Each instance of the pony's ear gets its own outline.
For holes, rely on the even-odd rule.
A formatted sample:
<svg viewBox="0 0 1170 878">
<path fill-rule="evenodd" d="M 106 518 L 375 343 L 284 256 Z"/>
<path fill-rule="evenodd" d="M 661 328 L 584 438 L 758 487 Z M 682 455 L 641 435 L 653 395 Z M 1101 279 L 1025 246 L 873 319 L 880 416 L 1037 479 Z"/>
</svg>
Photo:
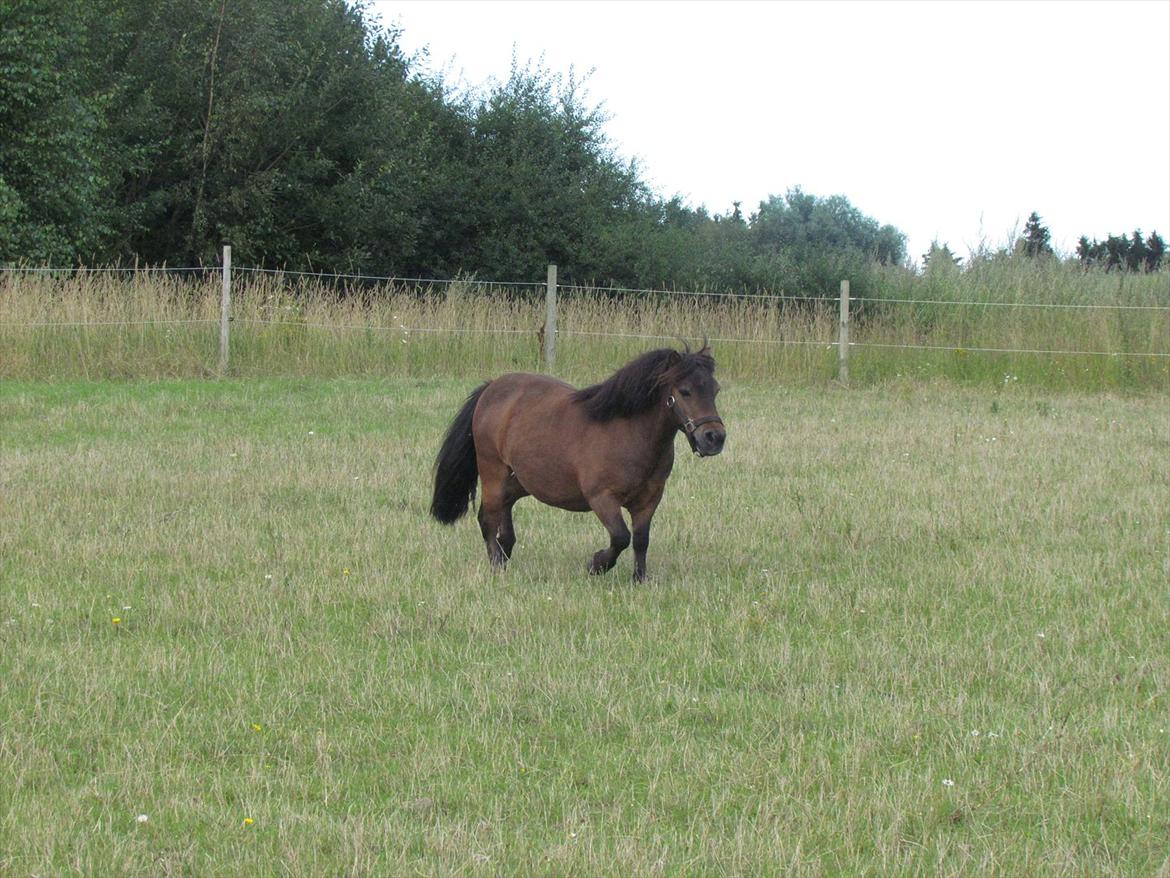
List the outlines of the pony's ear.
<svg viewBox="0 0 1170 878">
<path fill-rule="evenodd" d="M 675 365 L 681 361 L 683 355 L 677 351 L 671 349 L 668 359 L 668 364 L 671 366 Z M 689 353 L 689 347 L 687 352 Z"/>
<path fill-rule="evenodd" d="M 698 355 L 703 356 L 711 356 L 711 350 L 708 336 L 704 333 L 702 346 L 698 352 Z"/>
</svg>

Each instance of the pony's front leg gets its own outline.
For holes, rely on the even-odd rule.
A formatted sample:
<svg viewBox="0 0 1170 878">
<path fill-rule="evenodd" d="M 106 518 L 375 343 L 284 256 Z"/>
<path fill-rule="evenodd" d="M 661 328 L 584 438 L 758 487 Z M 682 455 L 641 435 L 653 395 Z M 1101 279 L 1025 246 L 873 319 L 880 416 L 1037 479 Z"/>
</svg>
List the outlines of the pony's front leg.
<svg viewBox="0 0 1170 878">
<path fill-rule="evenodd" d="M 631 515 L 633 527 L 633 547 L 635 560 L 634 581 L 643 582 L 646 578 L 646 559 L 649 541 L 651 522 L 662 496 L 662 490 L 660 489 L 649 500 L 645 505 L 631 511 Z"/>
<path fill-rule="evenodd" d="M 606 528 L 611 538 L 610 546 L 597 552 L 593 555 L 588 568 L 589 574 L 598 574 L 606 572 L 614 566 L 618 557 L 630 544 L 630 532 L 623 518 L 620 504 L 612 495 L 604 494 L 589 500 L 591 508 Z"/>
</svg>

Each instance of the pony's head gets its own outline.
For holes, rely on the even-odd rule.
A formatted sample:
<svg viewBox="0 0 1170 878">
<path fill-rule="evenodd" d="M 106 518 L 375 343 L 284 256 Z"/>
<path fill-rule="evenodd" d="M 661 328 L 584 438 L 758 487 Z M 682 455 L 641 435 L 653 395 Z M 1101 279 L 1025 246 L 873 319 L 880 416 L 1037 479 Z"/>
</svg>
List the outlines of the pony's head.
<svg viewBox="0 0 1170 878">
<path fill-rule="evenodd" d="M 685 352 L 672 351 L 668 366 L 659 379 L 659 384 L 665 391 L 664 403 L 674 414 L 694 453 L 700 456 L 712 456 L 722 452 L 726 439 L 726 430 L 716 408 L 716 399 L 720 386 L 714 375 L 715 363 L 709 344 L 705 341 L 699 352 L 691 353 L 684 342 Z"/>
<path fill-rule="evenodd" d="M 575 397 L 592 419 L 602 421 L 639 415 L 657 406 L 668 408 L 680 430 L 684 432 L 693 451 L 701 457 L 721 453 L 727 433 L 716 409 L 715 398 L 720 388 L 714 376 L 715 362 L 708 343 L 696 352 L 691 352 L 684 342 L 684 351 L 660 349 L 641 355 L 620 369 L 605 381 L 576 392 Z"/>
</svg>

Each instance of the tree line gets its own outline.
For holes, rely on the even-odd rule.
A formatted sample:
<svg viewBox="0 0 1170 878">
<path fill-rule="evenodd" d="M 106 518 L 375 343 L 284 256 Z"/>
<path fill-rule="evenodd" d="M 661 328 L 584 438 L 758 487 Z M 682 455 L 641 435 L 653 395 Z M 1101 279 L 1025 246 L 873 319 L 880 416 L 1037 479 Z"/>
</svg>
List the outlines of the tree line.
<svg viewBox="0 0 1170 878">
<path fill-rule="evenodd" d="M 231 243 L 238 263 L 294 269 L 437 277 L 471 273 L 491 279 L 537 279 L 551 260 L 567 282 L 739 290 L 766 288 L 820 294 L 846 275 L 863 281 L 870 265 L 906 263 L 906 237 L 863 213 L 842 196 L 821 197 L 796 189 L 768 198 L 745 217 L 739 204 L 723 215 L 651 193 L 636 163 L 619 157 L 603 133 L 605 118 L 573 75 L 562 77 L 537 66 L 515 64 L 507 79 L 475 91 L 456 90 L 403 53 L 396 30 L 375 24 L 364 5 L 335 0 L 6 0 L 0 8 L 0 264 L 217 264 L 222 243 Z"/>
<path fill-rule="evenodd" d="M 1109 235 L 1105 241 L 1089 240 L 1087 236 L 1081 235 L 1074 254 L 1084 268 L 1101 267 L 1107 270 L 1156 271 L 1161 267 L 1165 251 L 1165 242 L 1156 231 L 1144 239 L 1141 230 L 1135 230 L 1130 237 Z M 1025 224 L 1023 234 L 1016 247 L 1021 254 L 1034 258 L 1053 255 L 1049 232 L 1038 213 L 1032 212 Z"/>
<path fill-rule="evenodd" d="M 1131 236 L 1109 234 L 1105 241 L 1089 240 L 1087 236 L 1080 236 L 1075 252 L 1082 265 L 1086 267 L 1102 267 L 1108 270 L 1156 271 L 1163 265 L 1166 247 L 1165 242 L 1155 230 L 1144 240 L 1141 230 L 1135 230 Z"/>
<path fill-rule="evenodd" d="M 719 288 L 823 286 L 871 259 L 897 264 L 905 258 L 905 236 L 858 211 L 844 197 L 819 198 L 796 189 L 767 200 L 746 218 L 738 207 L 724 216 L 650 193 L 636 164 L 617 156 L 603 133 L 605 116 L 587 100 L 580 80 L 517 64 L 507 79 L 476 92 L 457 92 L 404 55 L 395 30 L 374 25 L 363 5 L 334 0 L 6 0 L 0 17 L 0 263 L 216 264 L 222 243 L 231 242 L 238 263 L 414 276 L 540 277 L 551 260 L 567 281 Z"/>
<path fill-rule="evenodd" d="M 1105 241 L 1091 240 L 1082 234 L 1075 250 L 1075 259 L 1086 269 L 1099 268 L 1110 270 L 1155 272 L 1164 265 L 1165 242 L 1156 231 L 1144 239 L 1141 230 L 1135 230 L 1132 235 L 1109 235 Z M 1051 234 L 1040 215 L 1033 210 L 1025 223 L 1022 234 L 1011 244 L 995 253 L 984 250 L 976 255 L 979 259 L 1020 257 L 1030 259 L 1058 258 L 1051 244 Z M 953 270 L 961 267 L 963 260 L 952 252 L 947 244 L 935 240 L 922 258 L 924 271 L 937 270 Z"/>
</svg>

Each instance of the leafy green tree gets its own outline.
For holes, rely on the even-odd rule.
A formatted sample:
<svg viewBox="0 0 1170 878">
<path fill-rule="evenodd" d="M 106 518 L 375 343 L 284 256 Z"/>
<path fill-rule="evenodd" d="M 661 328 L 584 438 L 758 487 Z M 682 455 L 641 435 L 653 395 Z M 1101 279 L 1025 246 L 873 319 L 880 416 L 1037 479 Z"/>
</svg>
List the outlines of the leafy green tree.
<svg viewBox="0 0 1170 878">
<path fill-rule="evenodd" d="M 89 51 L 101 18 L 85 0 L 6 0 L 0 7 L 0 263 L 21 261 L 57 263 L 99 255 L 110 234 L 107 193 L 111 176 L 103 129 L 103 95 L 94 91 Z"/>
<path fill-rule="evenodd" d="M 649 197 L 634 165 L 618 159 L 603 132 L 604 114 L 588 103 L 581 84 L 571 72 L 566 79 L 540 68 L 514 66 L 510 77 L 468 108 L 470 139 L 468 189 L 464 194 L 463 244 L 454 256 L 485 274 L 497 276 L 539 276 L 548 261 L 557 262 L 564 278 L 582 280 L 596 278 L 608 263 L 604 251 L 605 230 L 609 225 L 627 223 Z"/>
<path fill-rule="evenodd" d="M 872 263 L 899 264 L 905 259 L 905 236 L 891 226 L 883 226 L 854 207 L 842 196 L 819 198 L 794 187 L 782 197 L 772 196 L 761 204 L 749 223 L 758 260 L 764 267 L 757 274 L 767 286 L 816 295 L 836 289 L 841 278 L 848 277 L 854 280 L 855 294 L 863 296 L 865 279 Z"/>
<path fill-rule="evenodd" d="M 850 204 L 844 196 L 821 198 L 805 193 L 798 187 L 788 191 L 783 198 L 772 196 L 761 204 L 751 223 L 757 240 L 763 248 L 806 251 L 812 249 L 854 252 L 867 255 L 884 264 L 897 264 L 905 258 L 905 237 L 891 226 L 882 226 Z"/>
<path fill-rule="evenodd" d="M 336 0 L 237 0 L 210 4 L 201 0 L 127 0 L 122 6 L 126 29 L 116 127 L 134 159 L 119 192 L 128 233 L 125 248 L 151 261 L 174 258 L 215 263 L 221 242 L 231 241 L 241 260 L 298 267 L 331 266 L 390 270 L 417 262 L 419 215 L 425 201 L 429 154 L 444 106 L 436 89 L 412 78 L 392 32 L 372 37 L 362 9 Z"/>
<path fill-rule="evenodd" d="M 666 201 L 649 199 L 603 230 L 602 250 L 605 261 L 593 278 L 617 285 L 636 288 L 659 287 L 694 290 L 706 285 L 716 255 L 708 249 L 718 245 L 708 230 L 715 222 L 704 208 L 691 209 L 676 196 Z"/>
</svg>

